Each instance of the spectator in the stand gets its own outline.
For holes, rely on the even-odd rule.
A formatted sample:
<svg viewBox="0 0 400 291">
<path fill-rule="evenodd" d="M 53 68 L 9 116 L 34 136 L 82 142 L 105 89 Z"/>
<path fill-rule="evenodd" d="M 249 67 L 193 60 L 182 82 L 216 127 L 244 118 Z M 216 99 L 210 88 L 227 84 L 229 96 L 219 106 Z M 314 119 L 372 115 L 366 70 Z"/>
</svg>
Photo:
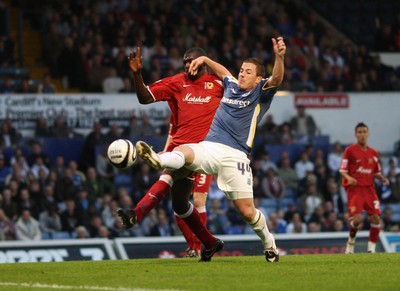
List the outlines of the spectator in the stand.
<svg viewBox="0 0 400 291">
<path fill-rule="evenodd" d="M 83 187 L 85 182 L 86 178 L 84 173 L 78 169 L 78 164 L 75 160 L 71 160 L 68 164 L 68 169 L 72 170 L 71 171 L 71 177 L 74 185 L 79 188 Z"/>
<path fill-rule="evenodd" d="M 211 208 L 210 206 L 207 212 L 208 217 L 207 220 L 207 226 L 210 231 L 211 232 L 215 234 L 224 234 L 224 229 L 228 226 L 228 222 L 225 209 L 222 207 L 221 202 L 219 199 L 212 199 L 211 202 Z"/>
<path fill-rule="evenodd" d="M 72 37 L 64 37 L 64 46 L 60 53 L 58 61 L 58 69 L 59 75 L 63 81 L 64 89 L 71 88 L 79 88 L 79 81 L 77 80 L 80 57 L 78 48 L 75 45 L 75 39 Z"/>
<path fill-rule="evenodd" d="M 24 209 L 28 209 L 30 211 L 30 215 L 36 219 L 38 219 L 40 209 L 39 202 L 37 202 L 33 199 L 32 198 L 28 189 L 24 188 L 20 190 L 20 198 L 18 204 L 18 211 L 20 215 L 22 213 Z"/>
<path fill-rule="evenodd" d="M 65 210 L 61 212 L 60 216 L 62 227 L 62 231 L 66 231 L 70 233 L 70 236 L 76 228 L 83 223 L 82 219 L 82 215 L 79 212 L 76 207 L 76 204 L 74 200 L 68 199 L 69 200 L 65 200 Z"/>
<path fill-rule="evenodd" d="M 323 197 L 319 191 L 318 193 L 317 185 L 317 181 L 314 179 L 309 179 L 306 191 L 300 198 L 300 199 L 302 203 L 302 208 L 303 208 L 306 221 L 308 221 L 308 220 L 316 207 L 324 202 Z"/>
<path fill-rule="evenodd" d="M 396 177 L 395 181 L 392 183 L 391 184 L 391 188 L 393 200 L 397 203 L 400 202 L 400 174 L 397 174 Z"/>
<path fill-rule="evenodd" d="M 296 172 L 298 179 L 300 180 L 305 178 L 308 171 L 314 172 L 314 165 L 310 160 L 310 158 L 307 152 L 305 151 L 304 151 L 300 154 L 300 158 L 299 160 L 295 162 L 294 168 Z"/>
<path fill-rule="evenodd" d="M 8 177 L 11 173 L 11 168 L 7 165 L 6 164 L 5 158 L 1 153 L 0 156 L 0 191 L 2 191 L 4 189 L 6 181 L 7 175 Z"/>
<path fill-rule="evenodd" d="M 47 26 L 48 30 L 44 36 L 42 41 L 43 53 L 43 58 L 49 67 L 52 74 L 56 76 L 58 72 L 58 61 L 64 42 L 63 37 L 57 30 L 57 26 L 55 22 L 52 22 Z"/>
<path fill-rule="evenodd" d="M 295 138 L 293 135 L 291 127 L 289 123 L 288 122 L 284 122 L 279 128 L 279 143 L 282 144 L 291 144 L 294 142 Z"/>
<path fill-rule="evenodd" d="M 387 206 L 386 208 L 385 206 L 382 216 L 382 224 L 383 224 L 382 228 L 384 231 L 388 231 L 397 232 L 400 230 L 400 225 L 393 220 L 393 212 L 392 208 Z"/>
<path fill-rule="evenodd" d="M 133 182 L 134 188 L 133 193 L 132 193 L 134 201 L 137 202 L 145 195 L 150 188 L 158 179 L 158 175 L 150 166 L 145 163 L 141 163 L 143 164 L 140 164 L 140 170 L 134 174 L 133 178 Z"/>
<path fill-rule="evenodd" d="M 76 227 L 75 231 L 76 239 L 85 239 L 89 237 L 89 233 L 86 227 L 82 225 L 80 225 Z"/>
<path fill-rule="evenodd" d="M 88 88 L 89 92 L 103 92 L 103 90 L 102 85 L 104 80 L 108 75 L 108 69 L 107 67 L 103 65 L 103 56 L 98 53 L 94 55 L 92 59 L 92 63 L 88 72 Z"/>
<path fill-rule="evenodd" d="M 3 209 L 0 208 L 0 241 L 5 241 L 16 240 L 16 232 L 15 225 L 12 219 L 8 218 Z"/>
<path fill-rule="evenodd" d="M 20 217 L 17 221 L 15 225 L 16 227 L 16 234 L 17 240 L 26 241 L 37 241 L 41 240 L 41 236 L 42 234 L 39 226 L 39 222 L 33 217 L 32 218 L 31 213 L 29 209 L 23 209 Z"/>
<path fill-rule="evenodd" d="M 333 175 L 338 182 L 340 178 L 340 176 L 339 170 L 343 152 L 342 144 L 338 141 L 336 141 L 333 145 L 332 150 L 328 153 L 327 163 L 332 176 Z"/>
<path fill-rule="evenodd" d="M 123 79 L 119 76 L 117 74 L 117 70 L 114 68 L 109 68 L 107 77 L 102 81 L 103 92 L 108 94 L 117 93 L 124 88 L 124 84 Z"/>
<path fill-rule="evenodd" d="M 285 196 L 292 197 L 294 197 L 298 182 L 298 178 L 295 170 L 291 167 L 289 158 L 286 158 L 282 160 L 280 168 L 278 170 L 278 174 L 279 176 L 282 180 L 286 187 L 285 194 Z"/>
<path fill-rule="evenodd" d="M 396 50 L 395 34 L 393 30 L 393 26 L 388 23 L 386 23 L 380 24 L 380 21 L 379 24 L 378 28 L 376 32 L 375 41 L 375 50 L 378 52 L 395 52 Z"/>
<path fill-rule="evenodd" d="M 151 228 L 149 236 L 157 236 L 164 237 L 173 236 L 174 234 L 174 230 L 169 220 L 166 211 L 161 208 L 157 210 L 158 223 Z"/>
<path fill-rule="evenodd" d="M 44 138 L 51 137 L 52 135 L 52 133 L 45 117 L 41 116 L 36 119 L 35 130 L 34 128 L 35 136 L 38 138 Z"/>
<path fill-rule="evenodd" d="M 297 108 L 297 115 L 293 116 L 290 121 L 290 125 L 292 130 L 293 130 L 294 135 L 301 141 L 308 141 L 308 138 L 311 137 L 315 136 L 317 132 L 317 126 L 312 116 L 308 114 L 306 114 L 306 110 L 304 105 L 298 105 Z M 302 139 L 305 137 L 305 140 Z"/>
<path fill-rule="evenodd" d="M 28 78 L 30 77 L 25 77 L 21 79 L 19 87 L 17 89 L 17 93 L 26 94 L 30 94 L 38 92 L 35 90 L 34 86 L 31 85 L 31 80 Z"/>
<path fill-rule="evenodd" d="M 96 151 L 96 147 L 102 145 L 103 145 L 104 139 L 104 135 L 102 132 L 102 126 L 100 122 L 94 122 L 93 127 L 92 131 L 85 137 L 85 139 L 84 143 L 81 149 L 80 158 L 81 166 L 80 168 L 84 171 L 89 167 L 95 167 Z"/>
<path fill-rule="evenodd" d="M 114 141 L 120 138 L 122 138 L 122 131 L 120 127 L 117 123 L 113 122 L 111 123 L 110 123 L 108 131 L 104 134 L 104 137 L 102 142 L 104 145 L 108 145 Z"/>
<path fill-rule="evenodd" d="M 36 161 L 37 157 L 38 157 L 42 158 L 44 165 L 46 165 L 48 168 L 50 165 L 50 160 L 48 154 L 43 151 L 43 149 L 42 145 L 38 142 L 34 142 L 31 146 L 31 152 L 29 156 L 27 158 L 28 165 L 31 167 Z"/>
<path fill-rule="evenodd" d="M 50 129 L 52 138 L 53 137 L 64 138 L 70 137 L 71 133 L 72 134 L 71 130 L 68 126 L 67 122 L 63 116 L 57 116 L 54 121 L 53 126 L 52 125 Z"/>
<path fill-rule="evenodd" d="M 15 222 L 18 217 L 18 206 L 17 202 L 13 198 L 11 190 L 9 188 L 5 188 L 2 193 L 2 196 L 0 200 L 0 208 L 5 212 L 6 216 L 13 220 Z"/>
<path fill-rule="evenodd" d="M 267 223 L 269 229 L 274 233 L 286 233 L 287 231 L 287 222 L 279 215 L 282 215 L 282 211 L 278 212 L 273 212 L 269 213 Z"/>
<path fill-rule="evenodd" d="M 55 193 L 53 186 L 49 185 L 45 185 L 43 190 L 42 193 L 39 193 L 43 196 L 40 199 L 39 203 L 39 207 L 41 212 L 45 210 L 46 210 L 47 206 L 52 205 L 58 206 L 57 205 L 60 201 L 59 197 L 56 196 Z"/>
<path fill-rule="evenodd" d="M 273 115 L 269 114 L 266 117 L 266 121 L 263 125 L 259 126 L 258 131 L 257 131 L 259 136 L 262 137 L 263 143 L 264 144 L 275 144 L 279 143 L 279 128 L 277 124 L 276 124 L 274 120 Z"/>
<path fill-rule="evenodd" d="M 6 76 L 3 83 L 0 87 L 0 94 L 7 94 L 16 93 L 17 90 L 14 84 L 14 81 L 12 77 L 10 76 Z"/>
<path fill-rule="evenodd" d="M 75 186 L 72 175 L 72 170 L 68 168 L 65 171 L 63 176 L 59 178 L 58 179 L 55 186 L 55 196 L 61 200 L 71 199 L 75 199 L 76 195 L 78 191 L 79 187 Z"/>
<path fill-rule="evenodd" d="M 85 187 L 89 197 L 95 201 L 98 199 L 102 199 L 103 195 L 107 193 L 108 194 L 113 194 L 115 193 L 114 188 L 114 186 L 112 182 L 99 176 L 95 168 L 91 167 L 87 169 L 86 176 L 86 180 Z"/>
<path fill-rule="evenodd" d="M 39 173 L 40 171 L 44 171 L 47 177 L 49 175 L 50 171 L 49 169 L 44 162 L 43 158 L 39 156 L 37 156 L 35 161 L 32 165 L 31 167 L 31 171 L 35 178 L 38 179 L 39 179 Z"/>
<path fill-rule="evenodd" d="M 50 74 L 48 73 L 46 73 L 43 77 L 43 78 L 42 82 L 38 85 L 38 91 L 36 92 L 44 94 L 49 94 L 56 93 L 56 88 L 54 84 L 52 82 L 52 78 Z"/>
<path fill-rule="evenodd" d="M 334 212 L 341 216 L 345 213 L 346 202 L 346 198 L 344 194 L 340 190 L 337 182 L 335 181 L 331 181 L 327 183 L 327 197 L 326 201 L 331 201 L 333 205 L 333 208 Z"/>
<path fill-rule="evenodd" d="M 48 203 L 50 204 L 47 204 L 45 210 L 40 213 L 39 216 L 39 226 L 41 230 L 42 233 L 46 233 L 50 235 L 50 237 L 55 232 L 61 231 L 62 230 L 62 226 L 60 217 L 57 211 L 58 210 L 56 204 L 52 203 Z"/>
<path fill-rule="evenodd" d="M 14 147 L 18 146 L 22 138 L 22 137 L 21 133 L 17 131 L 17 130 L 13 125 L 12 119 L 8 117 L 6 118 L 5 118 L 1 125 L 0 130 L 0 142 L 1 146 L 6 147 Z"/>
<path fill-rule="evenodd" d="M 283 181 L 277 174 L 276 170 L 273 168 L 268 168 L 266 172 L 266 175 L 262 181 L 262 188 L 263 190 L 269 198 L 275 200 L 278 204 L 284 197 L 285 189 L 285 185 Z"/>
<path fill-rule="evenodd" d="M 104 146 L 100 153 L 97 154 L 96 159 L 96 167 L 95 167 L 98 174 L 102 179 L 106 179 L 110 181 L 111 182 L 113 182 L 114 178 L 114 176 L 118 174 L 118 170 L 117 168 L 112 166 L 108 160 L 107 151 L 108 147 Z"/>
<path fill-rule="evenodd" d="M 88 191 L 84 189 L 80 189 L 77 194 L 75 199 L 76 207 L 77 210 L 80 214 L 84 225 L 88 227 L 90 223 L 91 218 L 95 215 L 97 215 L 96 210 L 96 201 L 88 196 Z"/>
<path fill-rule="evenodd" d="M 292 218 L 290 222 L 288 223 L 287 228 L 287 232 L 288 234 L 299 233 L 306 233 L 307 231 L 307 225 L 303 221 L 300 214 L 298 213 L 294 213 Z"/>
<path fill-rule="evenodd" d="M 272 168 L 276 173 L 277 171 L 277 167 L 275 163 L 270 159 L 270 155 L 268 151 L 266 150 L 264 150 L 261 154 L 261 156 L 259 160 L 261 168 L 264 173 L 266 173 L 269 168 Z"/>
<path fill-rule="evenodd" d="M 55 172 L 57 176 L 58 177 L 62 177 L 64 174 L 66 167 L 65 163 L 65 159 L 63 155 L 60 154 L 56 156 L 55 159 L 54 163 L 52 164 L 50 170 Z"/>
<path fill-rule="evenodd" d="M 132 140 L 140 136 L 142 131 L 141 130 L 141 125 L 136 115 L 132 115 L 130 118 L 130 122 L 128 126 L 124 129 L 123 133 L 123 137 Z"/>
<path fill-rule="evenodd" d="M 155 126 L 153 126 L 150 116 L 146 114 L 144 114 L 142 115 L 141 124 L 141 131 L 140 136 L 143 137 L 153 137 L 157 135 Z"/>
</svg>

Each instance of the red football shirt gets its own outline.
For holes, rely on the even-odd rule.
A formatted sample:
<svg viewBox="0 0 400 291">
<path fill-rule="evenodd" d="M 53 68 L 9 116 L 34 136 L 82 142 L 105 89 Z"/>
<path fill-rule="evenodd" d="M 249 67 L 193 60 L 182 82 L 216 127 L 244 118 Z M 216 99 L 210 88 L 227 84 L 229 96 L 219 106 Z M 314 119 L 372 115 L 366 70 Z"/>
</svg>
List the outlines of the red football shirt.
<svg viewBox="0 0 400 291">
<path fill-rule="evenodd" d="M 347 172 L 351 176 L 357 180 L 357 186 L 374 186 L 374 174 L 381 174 L 381 167 L 379 161 L 379 157 L 378 153 L 374 148 L 368 147 L 364 151 L 358 144 L 354 144 L 347 147 L 344 152 L 340 168 L 340 172 Z M 348 183 L 346 179 L 343 179 L 343 186 L 346 187 Z"/>
<path fill-rule="evenodd" d="M 223 88 L 222 83 L 216 75 L 206 73 L 199 78 L 193 81 L 185 74 L 181 73 L 173 76 L 162 79 L 148 87 L 156 102 L 163 101 L 167 101 L 171 110 L 171 127 L 170 134 L 173 138 L 173 143 L 175 146 L 187 143 L 196 143 L 203 141 L 209 130 L 210 126 L 223 94 Z"/>
</svg>

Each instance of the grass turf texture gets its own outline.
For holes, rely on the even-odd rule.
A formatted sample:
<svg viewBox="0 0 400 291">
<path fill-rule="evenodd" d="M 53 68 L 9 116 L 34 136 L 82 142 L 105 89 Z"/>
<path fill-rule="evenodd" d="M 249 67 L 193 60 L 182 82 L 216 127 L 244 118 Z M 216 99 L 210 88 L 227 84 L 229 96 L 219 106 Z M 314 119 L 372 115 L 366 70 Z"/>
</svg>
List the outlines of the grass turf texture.
<svg viewBox="0 0 400 291">
<path fill-rule="evenodd" d="M 267 263 L 264 257 L 259 256 L 239 257 L 214 257 L 211 262 L 198 263 L 196 259 L 152 259 L 105 261 L 84 261 L 53 263 L 17 263 L 0 265 L 0 290 L 120 290 L 124 291 L 135 290 L 248 290 L 400 290 L 400 253 L 387 254 L 383 253 L 376 254 L 330 255 L 299 255 L 281 256 L 280 263 Z"/>
</svg>

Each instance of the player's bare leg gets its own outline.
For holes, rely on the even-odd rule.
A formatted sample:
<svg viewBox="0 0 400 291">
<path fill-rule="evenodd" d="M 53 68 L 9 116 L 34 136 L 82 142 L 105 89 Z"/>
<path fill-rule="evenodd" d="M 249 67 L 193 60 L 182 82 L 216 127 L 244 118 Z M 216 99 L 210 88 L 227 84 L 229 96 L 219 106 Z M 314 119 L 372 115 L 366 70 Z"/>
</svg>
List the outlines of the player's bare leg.
<svg viewBox="0 0 400 291">
<path fill-rule="evenodd" d="M 354 216 L 349 218 L 350 221 L 349 226 L 349 236 L 347 241 L 346 246 L 345 254 L 353 254 L 355 251 L 355 247 L 356 237 L 357 233 L 361 226 L 362 222 L 362 216 L 359 214 L 355 214 Z"/>
<path fill-rule="evenodd" d="M 279 262 L 279 252 L 276 246 L 275 239 L 271 232 L 269 232 L 265 217 L 261 211 L 255 208 L 253 198 L 241 198 L 243 199 L 232 200 L 240 214 L 257 235 L 261 238 L 264 248 L 264 254 L 266 258 L 267 262 Z"/>
</svg>

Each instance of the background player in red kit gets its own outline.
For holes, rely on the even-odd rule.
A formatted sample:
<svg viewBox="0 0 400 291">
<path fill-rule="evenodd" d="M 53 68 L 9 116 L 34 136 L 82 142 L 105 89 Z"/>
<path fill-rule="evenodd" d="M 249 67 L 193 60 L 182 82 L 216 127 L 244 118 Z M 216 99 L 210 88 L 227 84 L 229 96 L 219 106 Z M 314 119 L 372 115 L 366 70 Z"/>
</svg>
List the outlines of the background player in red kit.
<svg viewBox="0 0 400 291">
<path fill-rule="evenodd" d="M 348 210 L 350 222 L 349 237 L 346 247 L 346 253 L 354 253 L 354 248 L 356 235 L 362 223 L 362 211 L 365 210 L 370 221 L 370 230 L 368 246 L 368 252 L 374 253 L 380 230 L 380 206 L 379 199 L 375 191 L 374 178 L 376 178 L 386 185 L 389 185 L 389 180 L 381 174 L 381 168 L 377 151 L 367 145 L 369 133 L 368 127 L 363 123 L 358 123 L 355 129 L 356 143 L 347 147 L 344 152 L 340 168 L 340 172 L 343 178 L 343 186 L 346 190 L 348 197 Z"/>
<path fill-rule="evenodd" d="M 192 60 L 200 56 L 206 55 L 203 49 L 194 47 L 186 51 L 183 58 L 185 73 L 181 73 L 160 80 L 149 86 L 145 85 L 141 74 L 142 64 L 141 48 L 139 48 L 129 56 L 129 64 L 132 71 L 138 98 L 141 104 L 147 104 L 162 101 L 167 101 L 171 110 L 171 123 L 169 135 L 164 151 L 172 151 L 176 146 L 187 143 L 195 143 L 203 141 L 208 131 L 223 94 L 222 83 L 216 75 L 207 73 L 204 65 L 195 76 L 186 73 Z M 126 228 L 132 227 L 135 223 L 140 222 L 147 213 L 162 201 L 171 189 L 176 193 L 180 191 L 193 191 L 194 206 L 199 213 L 201 221 L 206 226 L 207 215 L 206 210 L 206 200 L 212 177 L 200 174 L 195 174 L 194 189 L 193 185 L 193 177 L 174 181 L 170 174 L 165 171 L 140 201 L 133 210 L 119 209 L 117 213 Z M 194 257 L 200 257 L 201 243 L 182 219 L 175 216 L 178 225 L 188 243 L 187 256 Z"/>
</svg>

